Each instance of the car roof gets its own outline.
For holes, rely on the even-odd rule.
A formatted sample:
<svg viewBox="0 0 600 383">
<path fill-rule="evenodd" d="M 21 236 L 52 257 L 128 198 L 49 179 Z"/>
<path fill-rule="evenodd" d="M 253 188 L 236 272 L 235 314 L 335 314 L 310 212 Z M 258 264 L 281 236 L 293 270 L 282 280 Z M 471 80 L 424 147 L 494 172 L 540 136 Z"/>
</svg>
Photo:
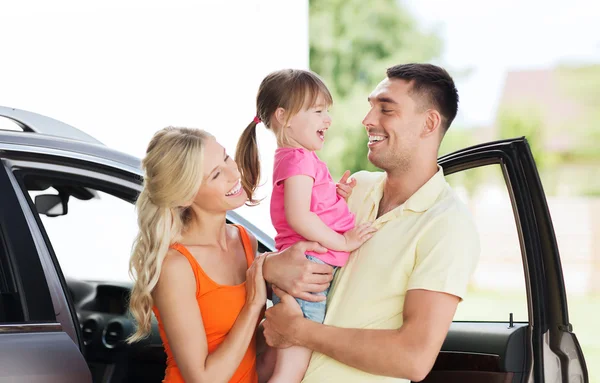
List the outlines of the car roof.
<svg viewBox="0 0 600 383">
<path fill-rule="evenodd" d="M 72 126 L 45 116 L 22 110 L 0 106 L 0 117 L 11 118 L 23 131 L 0 130 L 0 157 L 3 152 L 28 153 L 36 155 L 44 155 L 58 157 L 65 157 L 89 161 L 119 169 L 140 176 L 132 178 L 141 182 L 143 174 L 141 167 L 141 160 L 136 157 L 110 148 L 86 133 Z M 234 223 L 240 224 L 249 229 L 266 248 L 271 251 L 275 250 L 273 239 L 248 220 L 235 211 L 227 212 L 227 218 Z"/>
<path fill-rule="evenodd" d="M 12 120 L 21 130 L 14 131 L 10 130 L 0 130 L 0 150 L 19 152 L 32 152 L 43 154 L 67 157 L 78 159 L 85 159 L 90 161 L 113 166 L 140 175 L 142 174 L 140 158 L 109 148 L 93 137 L 78 129 L 60 121 L 35 113 L 14 108 L 0 106 L 0 116 Z"/>
</svg>

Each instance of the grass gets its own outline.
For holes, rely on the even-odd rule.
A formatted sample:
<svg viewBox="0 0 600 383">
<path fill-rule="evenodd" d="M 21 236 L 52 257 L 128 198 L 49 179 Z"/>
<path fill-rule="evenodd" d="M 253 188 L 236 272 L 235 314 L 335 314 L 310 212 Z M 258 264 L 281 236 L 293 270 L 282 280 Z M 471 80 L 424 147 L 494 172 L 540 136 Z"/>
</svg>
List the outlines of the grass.
<svg viewBox="0 0 600 383">
<path fill-rule="evenodd" d="M 573 330 L 581 345 L 585 358 L 591 383 L 600 383 L 600 332 L 597 328 L 598 319 L 595 313 L 600 306 L 600 295 L 588 295 L 584 296 L 568 296 L 569 312 L 569 320 L 573 326 Z M 506 293 L 471 291 L 460 305 L 455 318 L 458 321 L 508 321 L 509 313 L 514 313 L 514 321 L 527 321 L 527 308 L 524 295 L 512 293 Z M 596 310 L 591 309 L 596 306 Z"/>
</svg>

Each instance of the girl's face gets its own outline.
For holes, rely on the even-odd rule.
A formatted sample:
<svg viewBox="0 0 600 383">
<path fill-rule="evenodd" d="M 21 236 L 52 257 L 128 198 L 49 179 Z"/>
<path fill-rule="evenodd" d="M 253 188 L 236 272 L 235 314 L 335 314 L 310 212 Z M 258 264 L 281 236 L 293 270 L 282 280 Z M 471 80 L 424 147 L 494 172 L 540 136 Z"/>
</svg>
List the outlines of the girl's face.
<svg viewBox="0 0 600 383">
<path fill-rule="evenodd" d="M 331 118 L 329 114 L 328 109 L 323 96 L 319 95 L 314 105 L 308 107 L 304 107 L 301 111 L 289 120 L 289 125 L 283 128 L 285 137 L 288 145 L 294 147 L 301 147 L 311 151 L 320 150 L 323 146 L 326 132 L 329 128 L 331 124 Z"/>
<path fill-rule="evenodd" d="M 243 205 L 246 201 L 248 197 L 241 184 L 240 179 L 241 176 L 236 163 L 226 152 L 224 148 L 213 138 L 210 138 L 206 140 L 204 151 L 203 178 L 202 183 L 194 200 L 193 204 L 207 211 L 220 213 L 235 209 Z"/>
</svg>

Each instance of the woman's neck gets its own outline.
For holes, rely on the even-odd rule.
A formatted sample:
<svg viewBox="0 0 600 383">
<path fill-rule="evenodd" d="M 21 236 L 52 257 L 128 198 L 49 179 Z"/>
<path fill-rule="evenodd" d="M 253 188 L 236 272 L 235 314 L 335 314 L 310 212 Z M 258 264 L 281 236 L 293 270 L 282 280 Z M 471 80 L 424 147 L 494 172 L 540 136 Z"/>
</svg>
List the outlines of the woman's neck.
<svg viewBox="0 0 600 383">
<path fill-rule="evenodd" d="M 220 248 L 225 251 L 227 250 L 227 237 L 226 214 L 211 214 L 197 210 L 192 207 L 191 219 L 186 228 L 183 237 L 184 244 L 206 246 L 215 246 Z"/>
</svg>

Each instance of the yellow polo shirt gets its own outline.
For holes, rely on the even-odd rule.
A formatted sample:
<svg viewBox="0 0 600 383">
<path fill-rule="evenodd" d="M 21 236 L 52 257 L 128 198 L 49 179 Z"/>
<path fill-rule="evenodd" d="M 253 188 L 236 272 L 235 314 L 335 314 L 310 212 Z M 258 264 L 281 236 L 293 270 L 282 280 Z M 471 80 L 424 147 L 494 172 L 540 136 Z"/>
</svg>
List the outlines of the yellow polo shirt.
<svg viewBox="0 0 600 383">
<path fill-rule="evenodd" d="M 348 263 L 338 271 L 329 296 L 325 324 L 345 328 L 382 329 L 399 329 L 403 322 L 403 309 L 406 292 L 411 289 L 423 289 L 451 294 L 463 298 L 479 257 L 479 238 L 470 212 L 447 183 L 440 167 L 435 175 L 401 206 L 376 219 L 386 177 L 385 173 L 363 171 L 354 175 L 357 183 L 348 202 L 351 211 L 355 213 L 357 224 L 371 220 L 378 230 L 370 240 L 351 254 Z M 410 382 L 407 380 L 373 375 L 345 365 L 322 354 L 314 352 L 303 383 L 331 383 Z"/>
</svg>

